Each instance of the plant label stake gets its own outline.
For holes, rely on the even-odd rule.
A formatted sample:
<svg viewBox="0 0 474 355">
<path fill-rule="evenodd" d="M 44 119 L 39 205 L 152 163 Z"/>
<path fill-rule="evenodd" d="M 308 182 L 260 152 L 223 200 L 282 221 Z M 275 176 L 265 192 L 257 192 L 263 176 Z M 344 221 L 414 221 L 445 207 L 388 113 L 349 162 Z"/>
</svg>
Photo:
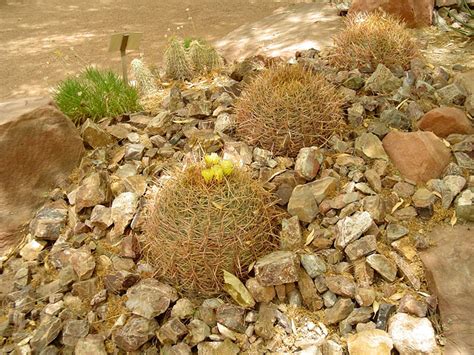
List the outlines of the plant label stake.
<svg viewBox="0 0 474 355">
<path fill-rule="evenodd" d="M 111 38 L 109 48 L 109 52 L 113 52 L 119 50 L 121 54 L 121 60 L 123 75 L 123 79 L 127 86 L 128 84 L 127 66 L 126 53 L 127 50 L 137 50 L 143 33 L 137 32 L 135 33 L 121 33 L 112 35 Z"/>
</svg>

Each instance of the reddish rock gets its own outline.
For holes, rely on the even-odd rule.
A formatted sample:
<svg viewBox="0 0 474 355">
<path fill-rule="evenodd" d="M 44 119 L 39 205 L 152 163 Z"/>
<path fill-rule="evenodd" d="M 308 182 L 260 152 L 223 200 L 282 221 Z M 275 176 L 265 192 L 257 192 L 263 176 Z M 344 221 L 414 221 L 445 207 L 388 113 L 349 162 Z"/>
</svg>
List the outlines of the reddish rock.
<svg viewBox="0 0 474 355">
<path fill-rule="evenodd" d="M 73 123 L 69 119 L 53 106 L 44 104 L 45 100 L 34 101 L 22 100 L 0 104 L 0 182 L 1 189 L 0 198 L 0 253 L 5 249 L 15 244 L 17 240 L 15 237 L 20 227 L 30 220 L 36 211 L 44 202 L 49 191 L 64 182 L 73 169 L 79 162 L 84 150 L 82 140 Z"/>
<path fill-rule="evenodd" d="M 434 5 L 434 0 L 353 0 L 352 5 L 349 11 L 350 13 L 365 12 L 371 12 L 375 10 L 382 10 L 388 13 L 399 17 L 405 21 L 409 27 L 422 27 L 431 25 Z"/>
<path fill-rule="evenodd" d="M 383 146 L 395 166 L 406 179 L 412 180 L 418 183 L 422 183 L 440 176 L 444 169 L 449 163 L 451 158 L 451 154 L 449 149 L 445 145 L 441 139 L 431 132 L 403 132 L 391 131 L 383 140 Z"/>
<path fill-rule="evenodd" d="M 462 134 L 470 134 L 474 132 L 474 129 L 470 121 L 462 110 L 454 107 L 441 107 L 433 109 L 425 114 L 418 123 L 418 129 L 425 131 L 430 131 L 441 137 L 446 137 L 451 134 L 455 133 Z"/>
</svg>

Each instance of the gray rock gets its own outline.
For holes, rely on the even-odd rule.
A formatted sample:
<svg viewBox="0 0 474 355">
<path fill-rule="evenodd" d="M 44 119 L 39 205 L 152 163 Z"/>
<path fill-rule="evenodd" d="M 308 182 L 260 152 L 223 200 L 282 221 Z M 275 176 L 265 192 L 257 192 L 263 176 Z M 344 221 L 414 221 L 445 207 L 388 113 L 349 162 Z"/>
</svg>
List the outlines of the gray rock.
<svg viewBox="0 0 474 355">
<path fill-rule="evenodd" d="M 66 223 L 68 213 L 66 208 L 42 207 L 44 208 L 40 209 L 30 224 L 30 232 L 32 236 L 40 240 L 47 240 L 54 241 L 58 239 L 60 235 L 61 231 L 64 227 Z"/>
<path fill-rule="evenodd" d="M 413 317 L 404 313 L 398 313 L 390 319 L 388 332 L 393 341 L 395 348 L 402 354 L 442 354 L 436 343 L 436 339 L 435 332 L 431 323 L 428 318 L 423 318 Z"/>
<path fill-rule="evenodd" d="M 297 250 L 303 246 L 303 242 L 301 228 L 298 216 L 294 216 L 289 219 L 282 219 L 282 230 L 280 236 L 280 250 Z"/>
<path fill-rule="evenodd" d="M 329 275 L 325 277 L 326 284 L 330 291 L 338 295 L 345 297 L 354 298 L 356 290 L 356 284 L 352 278 L 352 277 L 344 275 Z"/>
<path fill-rule="evenodd" d="M 474 189 L 470 188 L 462 192 L 456 200 L 456 213 L 457 217 L 463 220 L 468 221 L 474 221 Z"/>
<path fill-rule="evenodd" d="M 112 203 L 111 210 L 111 217 L 114 222 L 114 226 L 113 231 L 115 236 L 121 235 L 132 219 L 135 214 L 138 204 L 138 195 L 132 192 L 123 192 L 114 199 Z"/>
<path fill-rule="evenodd" d="M 398 78 L 386 67 L 382 64 L 378 64 L 377 68 L 371 76 L 367 80 L 365 84 L 365 89 L 374 93 L 386 94 L 394 91 L 398 89 L 402 84 L 402 80 Z"/>
<path fill-rule="evenodd" d="M 230 131 L 234 127 L 235 123 L 235 118 L 234 116 L 229 114 L 230 113 L 223 112 L 218 115 L 215 122 L 214 129 L 215 132 L 222 132 L 222 133 Z"/>
<path fill-rule="evenodd" d="M 385 303 L 381 303 L 375 319 L 377 329 L 385 330 L 387 329 L 388 321 L 391 316 L 395 311 L 395 306 L 391 304 Z"/>
<path fill-rule="evenodd" d="M 364 86 L 365 82 L 364 78 L 360 76 L 351 76 L 346 80 L 344 81 L 343 85 L 348 88 L 354 90 L 358 90 L 362 88 Z"/>
<path fill-rule="evenodd" d="M 261 258 L 256 262 L 254 267 L 256 278 L 261 285 L 266 286 L 270 286 L 281 285 L 294 282 L 298 280 L 299 259 L 294 253 L 287 251 L 276 251 Z"/>
<path fill-rule="evenodd" d="M 338 222 L 336 226 L 336 237 L 335 246 L 341 249 L 345 248 L 349 243 L 357 239 L 370 228 L 373 222 L 371 215 L 367 212 L 356 212 L 352 217 L 346 217 Z"/>
<path fill-rule="evenodd" d="M 64 345 L 72 347 L 76 346 L 79 339 L 87 336 L 89 332 L 89 323 L 85 320 L 68 320 L 64 325 L 62 333 L 62 341 Z"/>
<path fill-rule="evenodd" d="M 155 319 L 148 319 L 137 316 L 131 316 L 123 326 L 115 330 L 113 333 L 112 339 L 119 348 L 126 351 L 136 351 L 144 344 L 153 337 L 158 326 L 158 324 Z"/>
<path fill-rule="evenodd" d="M 332 324 L 336 324 L 343 320 L 353 311 L 354 307 L 354 303 L 350 299 L 346 298 L 340 298 L 335 304 L 332 308 L 325 309 L 325 319 L 326 323 L 330 325 Z"/>
<path fill-rule="evenodd" d="M 210 328 L 204 321 L 197 319 L 193 319 L 187 326 L 189 332 L 185 339 L 186 343 L 193 347 L 194 346 L 204 341 L 211 333 Z"/>
<path fill-rule="evenodd" d="M 323 304 L 323 301 L 319 295 L 312 279 L 304 270 L 305 269 L 300 268 L 298 275 L 298 287 L 301 294 L 303 300 L 303 304 L 311 311 L 316 311 L 322 308 Z"/>
<path fill-rule="evenodd" d="M 216 319 L 218 323 L 220 323 L 230 329 L 237 332 L 242 333 L 245 331 L 245 309 L 231 304 L 223 304 L 217 308 L 216 313 Z"/>
<path fill-rule="evenodd" d="M 380 116 L 381 121 L 388 127 L 396 128 L 403 130 L 410 130 L 412 125 L 410 121 L 406 115 L 402 112 L 395 108 L 391 108 L 383 111 Z"/>
<path fill-rule="evenodd" d="M 457 84 L 453 83 L 442 88 L 437 91 L 440 98 L 440 102 L 444 105 L 455 105 L 462 106 L 466 100 L 467 96 L 463 89 Z"/>
<path fill-rule="evenodd" d="M 191 318 L 194 313 L 195 308 L 192 302 L 187 298 L 180 298 L 173 307 L 171 311 L 171 317 L 175 317 L 179 319 L 184 319 Z"/>
<path fill-rule="evenodd" d="M 395 263 L 394 263 L 386 257 L 382 255 L 378 254 L 373 254 L 366 257 L 366 262 L 385 279 L 390 282 L 393 282 L 396 278 L 397 271 L 397 267 Z"/>
<path fill-rule="evenodd" d="M 395 262 L 402 275 L 406 278 L 410 285 L 417 291 L 419 290 L 421 286 L 421 282 L 414 268 L 400 256 L 396 253 L 392 251 L 390 254 L 391 257 Z"/>
<path fill-rule="evenodd" d="M 324 302 L 324 306 L 327 308 L 330 308 L 334 306 L 334 305 L 338 299 L 338 297 L 332 292 L 328 290 L 322 296 Z"/>
<path fill-rule="evenodd" d="M 320 257 L 316 255 L 312 254 L 301 254 L 300 257 L 302 266 L 311 278 L 315 279 L 314 278 L 325 273 L 327 268 L 325 263 L 323 259 Z"/>
<path fill-rule="evenodd" d="M 92 207 L 99 204 L 105 204 L 108 200 L 108 192 L 106 186 L 105 178 L 102 174 L 94 173 L 84 179 L 75 194 L 75 206 L 76 212 L 80 212 L 84 208 L 88 207 Z"/>
<path fill-rule="evenodd" d="M 147 126 L 145 130 L 145 132 L 151 135 L 157 135 L 164 136 L 169 128 L 172 124 L 172 119 L 173 119 L 171 115 L 168 111 L 163 111 L 153 118 L 150 121 Z"/>
<path fill-rule="evenodd" d="M 365 110 L 364 106 L 360 103 L 355 103 L 348 108 L 348 119 L 349 123 L 355 127 L 356 127 L 362 123 L 364 117 L 365 111 Z"/>
<path fill-rule="evenodd" d="M 389 224 L 386 229 L 387 237 L 388 241 L 395 241 L 401 238 L 409 233 L 409 229 L 405 227 L 397 224 Z"/>
<path fill-rule="evenodd" d="M 127 299 L 125 306 L 134 314 L 139 315 L 148 319 L 152 319 L 165 312 L 172 301 L 176 301 L 178 297 L 176 290 L 169 286 L 151 278 L 150 278 L 139 281 L 139 283 L 127 290 Z"/>
<path fill-rule="evenodd" d="M 128 144 L 125 146 L 125 150 L 124 159 L 128 161 L 133 160 L 141 160 L 141 157 L 142 159 L 144 153 L 145 147 L 143 144 L 139 143 L 136 143 L 132 144 Z"/>
<path fill-rule="evenodd" d="M 188 330 L 184 324 L 177 318 L 171 318 L 165 322 L 157 332 L 156 335 L 159 341 L 164 345 L 169 344 L 175 344 L 187 334 Z"/>
<path fill-rule="evenodd" d="M 355 144 L 355 150 L 363 154 L 368 158 L 388 160 L 388 157 L 385 151 L 379 138 L 375 135 L 371 133 L 364 133 L 356 139 Z"/>
</svg>

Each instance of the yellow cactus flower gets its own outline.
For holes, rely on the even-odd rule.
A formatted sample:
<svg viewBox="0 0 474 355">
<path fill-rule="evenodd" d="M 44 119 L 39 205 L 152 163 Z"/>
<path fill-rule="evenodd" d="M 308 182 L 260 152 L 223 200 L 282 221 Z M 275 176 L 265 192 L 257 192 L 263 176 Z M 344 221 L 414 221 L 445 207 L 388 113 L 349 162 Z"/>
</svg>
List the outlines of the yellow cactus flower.
<svg viewBox="0 0 474 355">
<path fill-rule="evenodd" d="M 209 155 L 205 155 L 204 158 L 205 162 L 207 166 L 207 167 L 211 167 L 214 165 L 219 164 L 220 160 L 220 158 L 216 153 L 212 153 Z"/>
<path fill-rule="evenodd" d="M 214 176 L 214 171 L 211 169 L 203 169 L 201 172 L 201 174 L 203 177 L 206 183 L 207 183 L 211 182 Z"/>
<path fill-rule="evenodd" d="M 227 176 L 231 175 L 234 169 L 233 163 L 229 160 L 222 160 L 220 163 L 220 165 L 222 168 L 225 176 Z"/>
<path fill-rule="evenodd" d="M 221 166 L 219 165 L 214 165 L 211 169 L 213 173 L 214 177 L 217 182 L 221 182 L 222 181 L 224 176 L 224 172 Z"/>
</svg>

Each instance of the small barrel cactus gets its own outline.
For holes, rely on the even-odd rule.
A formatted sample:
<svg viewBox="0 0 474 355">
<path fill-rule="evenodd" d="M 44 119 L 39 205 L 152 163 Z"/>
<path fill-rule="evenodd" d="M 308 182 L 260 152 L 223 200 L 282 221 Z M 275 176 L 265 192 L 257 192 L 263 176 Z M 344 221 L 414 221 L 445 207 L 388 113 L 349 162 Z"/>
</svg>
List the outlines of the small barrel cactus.
<svg viewBox="0 0 474 355">
<path fill-rule="evenodd" d="M 165 52 L 165 56 L 166 76 L 171 79 L 178 80 L 189 80 L 193 78 L 192 70 L 191 66 L 188 60 L 186 51 L 181 42 L 181 41 L 176 38 L 172 38 L 169 43 L 168 47 Z"/>
<path fill-rule="evenodd" d="M 196 40 L 193 40 L 189 47 L 189 57 L 192 64 L 193 68 L 196 73 L 201 74 L 206 73 L 221 67 L 221 59 L 219 55 L 215 49 L 210 45 L 204 42 Z"/>
<path fill-rule="evenodd" d="M 137 85 L 136 85 L 141 95 L 146 96 L 150 96 L 156 94 L 158 90 L 157 86 L 155 82 L 155 78 L 148 67 L 144 64 L 142 60 L 138 59 L 133 59 L 131 63 L 131 69 L 132 73 L 135 78 Z"/>
</svg>

